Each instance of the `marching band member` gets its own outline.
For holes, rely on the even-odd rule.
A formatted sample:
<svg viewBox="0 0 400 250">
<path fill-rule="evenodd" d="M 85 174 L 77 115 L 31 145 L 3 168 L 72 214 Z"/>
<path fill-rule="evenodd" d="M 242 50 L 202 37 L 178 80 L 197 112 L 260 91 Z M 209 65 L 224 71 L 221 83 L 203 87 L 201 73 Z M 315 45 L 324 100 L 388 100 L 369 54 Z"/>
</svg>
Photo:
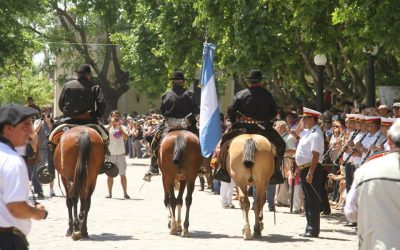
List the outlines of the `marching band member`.
<svg viewBox="0 0 400 250">
<path fill-rule="evenodd" d="M 367 129 L 368 133 L 364 140 L 359 144 L 357 146 L 357 150 L 360 154 L 362 152 L 360 165 L 363 163 L 372 151 L 377 150 L 376 145 L 380 145 L 383 140 L 382 134 L 380 131 L 381 118 L 378 116 L 365 116 Z"/>
<path fill-rule="evenodd" d="M 378 149 L 379 151 L 390 150 L 390 145 L 389 147 L 387 135 L 388 130 L 393 123 L 394 121 L 394 119 L 390 118 L 381 117 L 381 125 L 380 129 L 382 134 L 384 137 L 381 144 L 379 144 Z"/>
<path fill-rule="evenodd" d="M 348 192 L 350 190 L 353 179 L 354 172 L 356 167 L 361 161 L 360 157 L 356 155 L 353 155 L 353 154 L 355 150 L 354 146 L 361 141 L 362 141 L 366 134 L 366 127 L 364 121 L 364 116 L 359 114 L 354 114 L 355 120 L 355 128 L 359 131 L 353 140 L 348 142 L 350 146 L 347 150 L 348 155 L 349 154 L 345 160 L 349 159 L 347 163 L 345 165 L 346 187 L 346 191 Z"/>
<path fill-rule="evenodd" d="M 324 151 L 324 138 L 323 133 L 318 125 L 318 119 L 321 113 L 304 107 L 303 110 L 303 117 L 296 129 L 296 133 L 301 137 L 296 152 L 295 157 L 296 163 L 300 169 L 300 175 L 304 197 L 304 205 L 307 222 L 305 233 L 301 236 L 308 237 L 319 237 L 320 229 L 320 214 L 322 171 L 322 158 Z"/>
<path fill-rule="evenodd" d="M 394 102 L 392 106 L 393 118 L 400 118 L 400 102 Z"/>
</svg>

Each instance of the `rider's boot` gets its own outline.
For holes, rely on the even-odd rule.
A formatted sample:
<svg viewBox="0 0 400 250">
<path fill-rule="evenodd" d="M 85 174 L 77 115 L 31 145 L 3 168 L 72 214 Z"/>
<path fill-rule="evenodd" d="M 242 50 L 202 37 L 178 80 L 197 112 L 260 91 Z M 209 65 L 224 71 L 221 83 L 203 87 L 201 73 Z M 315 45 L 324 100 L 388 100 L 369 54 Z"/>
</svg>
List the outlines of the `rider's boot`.
<svg viewBox="0 0 400 250">
<path fill-rule="evenodd" d="M 231 178 L 225 167 L 226 166 L 221 166 L 216 172 L 214 176 L 214 179 L 225 182 L 229 183 L 231 182 Z"/>
<path fill-rule="evenodd" d="M 55 176 L 54 156 L 54 144 L 50 142 L 48 144 L 48 159 L 47 164 L 48 172 L 50 173 L 50 177 L 51 181 L 54 180 Z"/>
<path fill-rule="evenodd" d="M 269 184 L 280 184 L 284 183 L 284 180 L 281 169 L 282 162 L 282 158 L 278 157 L 276 157 L 275 160 L 275 168 L 274 173 L 271 178 Z"/>
<path fill-rule="evenodd" d="M 104 144 L 104 149 L 105 159 L 99 171 L 99 174 L 103 174 L 104 173 L 108 170 L 110 169 L 110 165 L 108 164 L 112 163 L 108 160 L 111 154 L 108 147 L 109 143 L 109 141 L 106 141 Z"/>
<path fill-rule="evenodd" d="M 153 175 L 158 175 L 159 173 L 159 168 L 157 163 L 157 159 L 155 155 L 153 154 L 151 158 L 151 164 L 149 169 L 146 173 L 143 179 L 144 180 L 148 182 L 150 182 Z"/>
<path fill-rule="evenodd" d="M 146 172 L 144 177 L 143 178 L 144 181 L 150 182 L 153 175 L 158 175 L 159 173 L 159 168 L 157 163 L 157 159 L 156 155 L 157 155 L 159 149 L 158 148 L 159 143 L 160 143 L 163 130 L 164 129 L 160 127 L 156 133 L 151 144 L 152 151 L 151 162 L 149 170 Z"/>
</svg>

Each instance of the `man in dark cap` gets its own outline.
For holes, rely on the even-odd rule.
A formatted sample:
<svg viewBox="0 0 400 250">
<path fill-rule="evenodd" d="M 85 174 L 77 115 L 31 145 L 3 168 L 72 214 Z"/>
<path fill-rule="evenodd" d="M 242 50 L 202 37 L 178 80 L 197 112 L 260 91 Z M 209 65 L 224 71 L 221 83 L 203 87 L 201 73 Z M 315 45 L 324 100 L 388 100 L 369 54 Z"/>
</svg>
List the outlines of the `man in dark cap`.
<svg viewBox="0 0 400 250">
<path fill-rule="evenodd" d="M 45 218 L 47 213 L 43 205 L 37 204 L 33 206 L 29 204 L 29 181 L 27 167 L 22 157 L 16 152 L 15 147 L 25 146 L 33 130 L 33 126 L 31 117 L 38 114 L 37 110 L 16 104 L 5 105 L 0 107 L 0 204 L 0 249 L 28 249 L 28 244 L 26 237 L 31 228 L 31 219 L 41 220 Z"/>
<path fill-rule="evenodd" d="M 94 84 L 92 80 L 93 78 L 89 64 L 81 64 L 76 72 L 78 77 L 78 79 L 70 81 L 64 84 L 61 92 L 58 104 L 60 109 L 63 113 L 63 119 L 55 122 L 53 126 L 53 129 L 64 123 L 84 125 L 87 124 L 98 124 L 97 120 L 102 117 L 105 111 L 105 102 L 103 98 L 103 93 L 101 89 L 98 85 Z M 49 145 L 48 169 L 53 179 L 55 175 L 53 159 L 54 157 L 52 149 L 54 145 Z"/>
<path fill-rule="evenodd" d="M 168 120 L 175 119 L 189 118 L 190 123 L 188 130 L 198 135 L 195 116 L 199 113 L 199 109 L 195 101 L 193 92 L 184 87 L 186 79 L 182 71 L 174 71 L 172 76 L 170 79 L 172 82 L 172 89 L 168 91 L 161 97 L 160 112 L 164 117 L 168 126 Z M 160 173 L 156 161 L 155 153 L 154 151 L 151 160 L 151 165 L 149 171 L 145 175 L 144 180 L 149 181 L 151 180 L 151 176 Z M 158 143 L 161 139 L 156 137 L 154 141 L 153 140 L 152 147 L 155 152 L 158 145 Z M 164 129 L 161 124 L 156 134 L 160 135 Z"/>
<path fill-rule="evenodd" d="M 275 166 L 275 172 L 270 180 L 270 184 L 280 184 L 284 182 L 281 170 L 282 161 L 286 146 L 285 142 L 279 134 L 273 127 L 272 119 L 276 118 L 277 112 L 277 107 L 274 99 L 269 91 L 264 88 L 261 84 L 263 78 L 260 70 L 251 70 L 249 75 L 247 78 L 249 87 L 235 94 L 232 104 L 228 108 L 228 116 L 232 124 L 232 130 L 229 132 L 224 134 L 221 140 L 221 145 L 220 160 L 221 166 L 219 170 L 216 174 L 215 178 L 223 181 L 230 182 L 230 178 L 225 167 L 225 158 L 231 139 L 240 134 L 241 130 L 245 129 L 247 133 L 253 133 L 262 135 L 275 145 L 276 149 Z"/>
</svg>

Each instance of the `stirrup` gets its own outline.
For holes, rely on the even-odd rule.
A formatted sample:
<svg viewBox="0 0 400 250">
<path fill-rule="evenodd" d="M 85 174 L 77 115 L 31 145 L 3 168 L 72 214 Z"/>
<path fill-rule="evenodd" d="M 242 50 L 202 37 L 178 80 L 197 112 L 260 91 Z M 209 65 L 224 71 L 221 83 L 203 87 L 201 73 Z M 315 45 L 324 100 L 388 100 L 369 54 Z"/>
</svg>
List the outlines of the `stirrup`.
<svg viewBox="0 0 400 250">
<path fill-rule="evenodd" d="M 274 172 L 274 173 L 270 179 L 270 180 L 269 184 L 273 185 L 280 184 L 284 183 L 284 179 L 282 174 L 279 170 L 278 172 Z"/>
<path fill-rule="evenodd" d="M 146 172 L 143 178 L 144 181 L 151 182 L 151 177 L 154 175 L 150 172 L 152 171 L 147 171 L 149 172 Z"/>
<path fill-rule="evenodd" d="M 54 180 L 55 178 L 55 176 L 50 173 L 47 165 L 44 166 L 39 168 L 38 169 L 36 173 L 38 179 L 40 183 L 44 184 L 48 184 Z"/>
<path fill-rule="evenodd" d="M 231 178 L 228 173 L 226 169 L 222 168 L 219 168 L 215 174 L 214 177 L 214 179 L 225 182 L 229 183 L 231 182 Z"/>
</svg>

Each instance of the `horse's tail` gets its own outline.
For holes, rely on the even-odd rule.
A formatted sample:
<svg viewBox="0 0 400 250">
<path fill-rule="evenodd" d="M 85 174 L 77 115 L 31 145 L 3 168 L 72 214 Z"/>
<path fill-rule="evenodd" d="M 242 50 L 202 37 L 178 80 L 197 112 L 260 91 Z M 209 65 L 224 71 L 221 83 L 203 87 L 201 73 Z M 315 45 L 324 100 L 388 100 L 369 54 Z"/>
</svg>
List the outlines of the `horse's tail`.
<svg viewBox="0 0 400 250">
<path fill-rule="evenodd" d="M 245 166 L 245 167 L 249 168 L 253 167 L 254 163 L 254 159 L 256 148 L 256 142 L 251 138 L 247 139 L 246 139 L 244 147 L 243 159 L 243 163 Z"/>
<path fill-rule="evenodd" d="M 175 145 L 173 155 L 173 163 L 178 166 L 183 164 L 183 158 L 186 147 L 186 140 L 184 136 L 180 135 L 178 135 L 175 141 Z"/>
<path fill-rule="evenodd" d="M 73 197 L 78 198 L 80 192 L 86 183 L 88 174 L 88 166 L 90 154 L 91 147 L 91 143 L 89 134 L 86 130 L 81 132 L 79 137 L 78 140 L 78 154 L 76 166 L 75 170 L 74 181 L 71 192 L 70 193 Z"/>
</svg>

